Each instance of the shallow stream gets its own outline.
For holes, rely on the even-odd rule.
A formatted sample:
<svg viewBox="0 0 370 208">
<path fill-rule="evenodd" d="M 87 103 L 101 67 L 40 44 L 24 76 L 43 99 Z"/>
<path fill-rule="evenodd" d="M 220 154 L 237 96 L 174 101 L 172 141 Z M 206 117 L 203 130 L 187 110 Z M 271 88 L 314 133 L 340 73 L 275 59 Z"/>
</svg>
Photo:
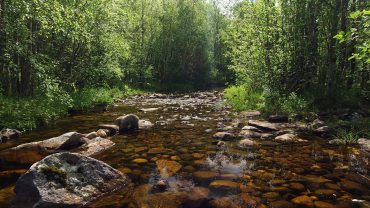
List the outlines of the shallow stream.
<svg viewBox="0 0 370 208">
<path fill-rule="evenodd" d="M 218 145 L 213 136 L 222 125 L 233 127 L 229 130 L 237 134 L 250 118 L 223 107 L 222 100 L 216 91 L 186 95 L 133 97 L 122 101 L 105 112 L 74 116 L 63 119 L 50 127 L 30 132 L 17 141 L 7 143 L 0 146 L 0 151 L 23 143 L 47 139 L 72 131 L 87 133 L 97 130 L 98 124 L 112 123 L 114 119 L 124 114 L 133 113 L 144 119 L 149 120 L 155 124 L 154 128 L 115 136 L 111 140 L 117 144 L 111 149 L 95 157 L 129 175 L 135 186 L 129 196 L 119 191 L 95 201 L 90 207 L 159 207 L 274 207 L 280 208 L 297 207 L 369 207 L 370 196 L 369 179 L 369 154 L 357 147 L 343 147 L 330 145 L 322 138 L 306 138 L 311 142 L 295 144 L 281 144 L 266 140 L 255 140 L 259 144 L 246 148 L 240 148 L 237 141 L 229 141 L 224 145 Z M 175 161 L 182 165 L 181 170 L 175 175 L 165 179 L 166 186 L 165 190 L 155 190 L 151 187 L 161 179 L 154 162 L 161 159 Z M 10 185 L 0 189 L 0 207 L 8 207 L 13 195 L 14 181 Z M 148 112 L 138 111 L 143 108 L 158 108 L 160 109 Z M 293 200 L 300 195 L 304 197 Z"/>
</svg>

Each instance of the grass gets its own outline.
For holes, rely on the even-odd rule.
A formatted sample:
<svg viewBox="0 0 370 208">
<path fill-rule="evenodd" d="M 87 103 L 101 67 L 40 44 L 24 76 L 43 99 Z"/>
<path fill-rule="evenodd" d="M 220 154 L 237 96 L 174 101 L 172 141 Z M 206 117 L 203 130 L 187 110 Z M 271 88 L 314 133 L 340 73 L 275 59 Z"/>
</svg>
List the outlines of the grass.
<svg viewBox="0 0 370 208">
<path fill-rule="evenodd" d="M 235 109 L 239 111 L 246 110 L 259 110 L 263 108 L 265 103 L 265 99 L 262 93 L 256 92 L 245 86 L 241 85 L 239 86 L 232 86 L 226 89 L 224 93 L 226 99 L 228 104 L 232 106 Z"/>
<path fill-rule="evenodd" d="M 357 144 L 359 139 L 359 135 L 353 131 L 341 130 L 339 130 L 336 135 L 335 138 L 336 143 L 342 145 L 346 145 Z"/>
<path fill-rule="evenodd" d="M 116 99 L 141 93 L 143 92 L 126 86 L 121 87 L 123 88 L 102 88 L 84 89 L 71 94 L 61 91 L 57 91 L 41 96 L 21 98 L 15 97 L 7 97 L 0 95 L 0 129 L 5 128 L 14 128 L 22 131 L 31 130 L 41 126 L 47 125 L 50 122 L 67 115 L 70 109 L 81 110 L 88 110 L 99 104 L 108 105 L 112 104 Z"/>
<path fill-rule="evenodd" d="M 294 93 L 292 93 L 287 96 L 285 96 L 269 93 L 260 92 L 252 89 L 253 88 L 242 85 L 237 86 L 232 86 L 226 89 L 224 94 L 228 104 L 238 111 L 249 110 L 259 110 L 266 114 L 273 114 L 280 113 L 284 114 L 297 113 L 309 112 L 309 103 L 303 98 Z"/>
</svg>

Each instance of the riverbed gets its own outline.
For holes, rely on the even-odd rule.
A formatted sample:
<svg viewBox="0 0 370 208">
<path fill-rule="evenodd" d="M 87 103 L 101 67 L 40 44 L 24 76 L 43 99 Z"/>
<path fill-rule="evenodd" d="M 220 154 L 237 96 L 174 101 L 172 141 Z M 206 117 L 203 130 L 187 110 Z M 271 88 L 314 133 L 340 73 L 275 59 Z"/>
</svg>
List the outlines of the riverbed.
<svg viewBox="0 0 370 208">
<path fill-rule="evenodd" d="M 239 145 L 240 138 L 220 143 L 212 136 L 219 131 L 227 131 L 237 135 L 250 119 L 262 119 L 261 117 L 236 112 L 226 106 L 220 92 L 200 92 L 200 93 L 168 95 L 158 94 L 136 96 L 119 101 L 105 112 L 93 113 L 68 117 L 50 126 L 24 134 L 19 140 L 0 145 L 0 151 L 23 143 L 43 140 L 73 131 L 84 133 L 98 130 L 98 124 L 109 124 L 122 115 L 133 113 L 143 119 L 151 121 L 155 126 L 149 129 L 120 134 L 110 138 L 116 145 L 111 149 L 95 157 L 128 175 L 134 184 L 133 190 L 129 193 L 115 192 L 92 203 L 89 207 L 235 207 L 369 207 L 370 196 L 369 179 L 369 154 L 357 146 L 340 146 L 328 144 L 328 140 L 317 136 L 305 136 L 308 142 L 283 144 L 267 138 L 261 139 L 251 139 L 256 144 L 243 147 Z M 181 169 L 171 176 L 164 179 L 159 172 L 155 162 L 159 160 L 174 161 L 181 165 Z M 13 194 L 15 180 L 0 189 L 0 207 L 9 207 Z M 163 189 L 157 190 L 153 188 L 163 179 L 165 184 Z M 289 126 L 283 130 L 289 130 Z"/>
</svg>

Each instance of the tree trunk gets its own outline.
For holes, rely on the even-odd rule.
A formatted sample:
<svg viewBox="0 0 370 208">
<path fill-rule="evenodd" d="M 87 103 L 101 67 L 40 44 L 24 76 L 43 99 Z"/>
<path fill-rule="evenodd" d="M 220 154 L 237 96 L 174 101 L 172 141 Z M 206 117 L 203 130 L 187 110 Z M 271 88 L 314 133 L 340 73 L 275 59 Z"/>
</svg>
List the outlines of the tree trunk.
<svg viewBox="0 0 370 208">
<path fill-rule="evenodd" d="M 333 38 L 338 32 L 338 22 L 339 14 L 340 10 L 341 0 L 336 0 L 335 8 L 332 11 L 331 25 L 330 28 L 329 35 L 328 58 L 328 62 L 329 66 L 327 76 L 327 96 L 334 98 L 335 97 L 334 93 L 336 92 L 337 86 L 337 64 L 336 45 L 337 41 Z"/>
</svg>

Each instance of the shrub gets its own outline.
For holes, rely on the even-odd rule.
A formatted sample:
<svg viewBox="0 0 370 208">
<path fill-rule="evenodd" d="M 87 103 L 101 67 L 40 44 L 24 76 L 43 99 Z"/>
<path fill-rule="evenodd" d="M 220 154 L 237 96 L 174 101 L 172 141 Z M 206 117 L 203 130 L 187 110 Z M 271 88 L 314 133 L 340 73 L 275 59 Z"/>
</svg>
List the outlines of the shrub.
<svg viewBox="0 0 370 208">
<path fill-rule="evenodd" d="M 280 113 L 287 114 L 300 112 L 305 112 L 309 111 L 309 102 L 305 99 L 304 98 L 299 96 L 295 93 L 292 93 L 287 96 L 286 97 L 281 95 L 275 94 L 271 94 L 267 97 L 265 106 L 263 110 L 264 112 L 269 114 Z"/>
<path fill-rule="evenodd" d="M 232 86 L 226 89 L 224 94 L 228 104 L 229 104 L 235 109 L 240 111 L 243 110 L 253 110 L 260 109 L 264 107 L 265 100 L 263 94 L 255 91 L 250 88 L 243 85 L 238 85 L 240 86 Z"/>
<path fill-rule="evenodd" d="M 348 145 L 355 144 L 357 143 L 359 138 L 358 134 L 353 131 L 339 130 L 336 135 L 335 138 L 337 144 Z"/>
</svg>

